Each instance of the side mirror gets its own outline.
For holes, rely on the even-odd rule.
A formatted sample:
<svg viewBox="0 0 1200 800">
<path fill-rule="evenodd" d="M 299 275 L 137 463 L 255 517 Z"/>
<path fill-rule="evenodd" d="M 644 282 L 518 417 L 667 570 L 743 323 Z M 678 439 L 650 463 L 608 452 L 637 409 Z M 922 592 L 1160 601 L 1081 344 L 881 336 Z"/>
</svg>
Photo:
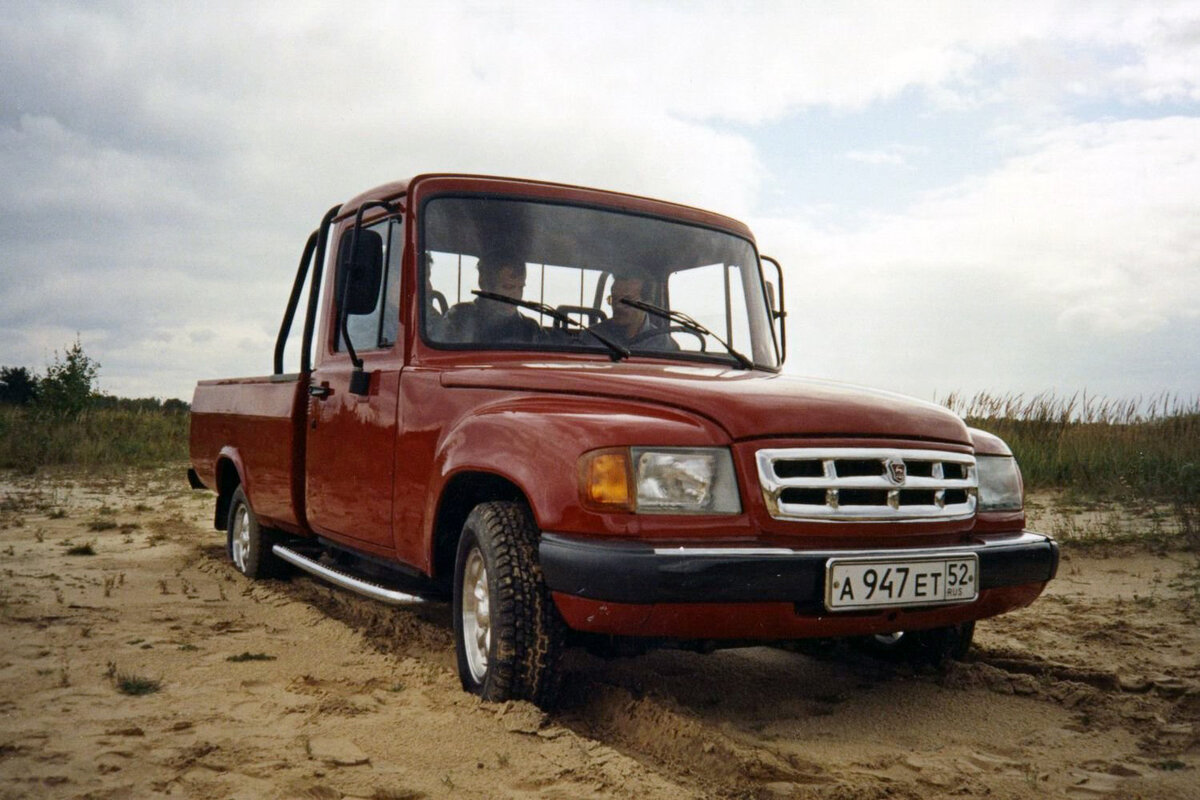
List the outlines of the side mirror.
<svg viewBox="0 0 1200 800">
<path fill-rule="evenodd" d="M 363 211 L 371 207 L 382 207 L 392 212 L 394 207 L 385 201 L 371 201 L 360 206 L 356 213 L 355 224 L 348 239 L 344 238 L 339 247 L 339 273 L 335 288 L 335 298 L 339 321 L 338 328 L 354 367 L 349 386 L 350 393 L 364 397 L 369 393 L 370 373 L 364 372 L 362 359 L 355 351 L 348 329 L 348 316 L 373 313 L 379 299 L 383 260 L 383 238 L 378 232 L 362 228 Z"/>
<path fill-rule="evenodd" d="M 339 251 L 338 307 L 343 315 L 358 315 L 371 313 L 377 305 L 382 279 L 383 251 L 383 240 L 381 235 L 374 230 L 360 229 L 343 238 Z"/>
<path fill-rule="evenodd" d="M 776 273 L 776 282 L 772 283 L 765 274 L 763 276 L 771 318 L 772 325 L 775 326 L 780 346 L 780 357 L 781 363 L 786 360 L 787 345 L 786 334 L 786 320 L 787 314 L 784 301 L 784 292 L 783 273 L 781 265 L 777 260 L 769 256 L 761 255 L 761 260 L 774 266 Z"/>
</svg>

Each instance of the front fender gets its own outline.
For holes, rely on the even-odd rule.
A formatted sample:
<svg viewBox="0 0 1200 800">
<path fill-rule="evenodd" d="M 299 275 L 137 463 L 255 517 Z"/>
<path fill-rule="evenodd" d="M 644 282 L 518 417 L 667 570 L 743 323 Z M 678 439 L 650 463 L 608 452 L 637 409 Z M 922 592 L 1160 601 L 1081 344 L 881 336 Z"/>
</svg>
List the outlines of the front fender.
<svg viewBox="0 0 1200 800">
<path fill-rule="evenodd" d="M 578 458 L 587 451 L 605 447 L 634 446 L 729 446 L 728 435 L 707 419 L 678 410 L 644 402 L 545 395 L 510 397 L 477 407 L 447 428 L 438 443 L 434 473 L 437 484 L 429 499 L 435 503 L 453 476 L 469 471 L 490 473 L 511 482 L 525 494 L 540 530 L 634 536 L 639 531 L 636 515 L 589 512 L 580 506 L 577 473 Z M 432 515 L 435 505 L 426 510 Z"/>
<path fill-rule="evenodd" d="M 976 455 L 990 455 L 1009 456 L 1013 455 L 1008 445 L 999 437 L 986 431 L 976 428 L 969 428 L 968 430 Z"/>
</svg>

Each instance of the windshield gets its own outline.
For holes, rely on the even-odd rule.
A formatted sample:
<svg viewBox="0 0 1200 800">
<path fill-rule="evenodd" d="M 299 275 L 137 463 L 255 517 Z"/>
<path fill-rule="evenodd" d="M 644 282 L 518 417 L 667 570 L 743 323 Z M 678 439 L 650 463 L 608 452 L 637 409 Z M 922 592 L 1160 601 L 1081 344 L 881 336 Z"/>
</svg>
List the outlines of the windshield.
<svg viewBox="0 0 1200 800">
<path fill-rule="evenodd" d="M 778 367 L 778 359 L 756 254 L 750 241 L 728 233 L 662 219 L 593 208 L 502 198 L 496 197 L 437 197 L 426 204 L 423 211 L 424 285 L 422 323 L 425 340 L 436 346 L 477 349 L 492 348 L 598 352 L 618 358 L 628 355 L 715 361 L 741 366 Z"/>
</svg>

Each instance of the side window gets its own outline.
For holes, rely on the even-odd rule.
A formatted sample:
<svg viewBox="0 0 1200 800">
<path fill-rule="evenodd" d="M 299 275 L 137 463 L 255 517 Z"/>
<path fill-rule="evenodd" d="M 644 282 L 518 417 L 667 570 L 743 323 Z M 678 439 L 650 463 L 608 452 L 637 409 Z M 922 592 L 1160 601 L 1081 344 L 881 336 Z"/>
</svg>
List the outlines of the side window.
<svg viewBox="0 0 1200 800">
<path fill-rule="evenodd" d="M 385 274 L 383 282 L 383 311 L 380 323 L 380 334 L 379 343 L 380 347 L 389 347 L 396 343 L 399 330 L 400 278 L 403 249 L 403 227 L 398 220 L 390 220 L 388 227 L 388 232 L 384 242 L 384 252 Z"/>
<path fill-rule="evenodd" d="M 390 220 L 364 227 L 360 246 L 380 247 L 380 275 L 374 275 L 369 271 L 337 275 L 340 299 L 349 298 L 351 310 L 346 319 L 346 329 L 356 352 L 390 347 L 396 340 L 399 324 L 399 281 L 402 250 L 402 228 L 397 220 Z M 353 229 L 344 232 L 339 243 L 337 263 L 339 271 L 344 269 L 353 235 Z M 345 350 L 344 334 L 339 329 L 335 349 L 340 352 Z"/>
</svg>

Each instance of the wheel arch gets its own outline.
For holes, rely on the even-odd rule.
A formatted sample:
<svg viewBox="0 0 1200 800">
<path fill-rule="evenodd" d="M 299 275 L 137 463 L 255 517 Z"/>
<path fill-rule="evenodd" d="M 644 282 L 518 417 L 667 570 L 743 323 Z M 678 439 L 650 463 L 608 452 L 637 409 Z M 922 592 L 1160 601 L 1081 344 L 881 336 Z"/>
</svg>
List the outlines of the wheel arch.
<svg viewBox="0 0 1200 800">
<path fill-rule="evenodd" d="M 215 468 L 217 496 L 214 513 L 214 528 L 218 530 L 226 530 L 228 526 L 228 514 L 232 495 L 239 485 L 243 485 L 242 469 L 241 460 L 236 452 L 228 448 L 224 448 L 218 457 Z M 248 488 L 244 490 L 249 496 Z"/>
<path fill-rule="evenodd" d="M 438 501 L 432 531 L 431 577 L 440 581 L 452 580 L 457 547 L 465 521 L 473 508 L 483 502 L 498 501 L 517 502 L 531 509 L 527 495 L 519 486 L 507 477 L 491 472 L 473 470 L 456 473 L 445 483 Z"/>
</svg>

